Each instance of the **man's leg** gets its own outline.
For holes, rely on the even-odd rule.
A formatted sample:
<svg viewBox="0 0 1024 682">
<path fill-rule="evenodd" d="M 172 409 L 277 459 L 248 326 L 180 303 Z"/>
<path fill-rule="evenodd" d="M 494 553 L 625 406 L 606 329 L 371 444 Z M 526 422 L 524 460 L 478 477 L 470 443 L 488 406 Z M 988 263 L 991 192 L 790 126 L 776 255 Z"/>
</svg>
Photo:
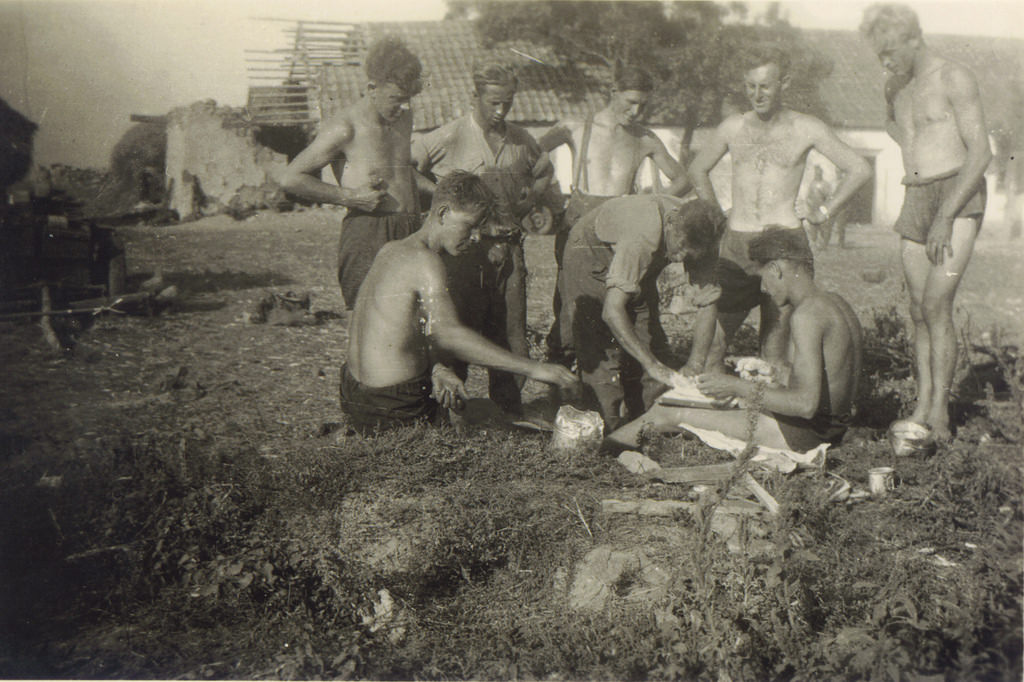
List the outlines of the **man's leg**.
<svg viewBox="0 0 1024 682">
<path fill-rule="evenodd" d="M 638 436 L 643 429 L 648 428 L 660 433 L 667 433 L 685 431 L 687 426 L 717 431 L 725 435 L 745 441 L 748 437 L 749 419 L 747 410 L 722 410 L 665 406 L 657 404 L 641 417 L 627 424 L 610 434 L 606 439 L 606 444 L 611 447 L 634 448 L 638 446 Z M 784 437 L 777 421 L 769 415 L 760 412 L 754 434 L 754 441 L 759 445 L 780 449 L 790 450 L 791 448 Z"/>
<path fill-rule="evenodd" d="M 968 218 L 954 221 L 951 243 L 953 256 L 939 265 L 929 264 L 921 308 L 930 343 L 931 408 L 925 422 L 931 426 L 937 439 L 944 440 L 950 436 L 949 413 L 949 397 L 956 365 L 957 342 L 953 319 L 953 302 L 960 281 L 972 255 L 978 227 L 977 220 Z"/>
<path fill-rule="evenodd" d="M 522 244 L 511 244 L 508 248 L 508 255 L 505 262 L 497 266 L 497 284 L 492 294 L 492 303 L 487 312 L 489 320 L 487 337 L 521 357 L 529 357 L 529 350 L 526 338 L 526 270 Z M 505 410 L 517 414 L 522 412 L 521 391 L 525 379 L 519 375 L 491 369 L 489 373 L 489 396 Z"/>
<path fill-rule="evenodd" d="M 909 310 L 913 326 L 914 366 L 917 391 L 917 403 L 908 420 L 925 425 L 931 413 L 932 388 L 931 357 L 932 352 L 929 330 L 925 322 L 922 304 L 929 271 L 932 267 L 924 245 L 908 239 L 901 239 L 901 255 L 905 279 L 910 297 Z"/>
</svg>

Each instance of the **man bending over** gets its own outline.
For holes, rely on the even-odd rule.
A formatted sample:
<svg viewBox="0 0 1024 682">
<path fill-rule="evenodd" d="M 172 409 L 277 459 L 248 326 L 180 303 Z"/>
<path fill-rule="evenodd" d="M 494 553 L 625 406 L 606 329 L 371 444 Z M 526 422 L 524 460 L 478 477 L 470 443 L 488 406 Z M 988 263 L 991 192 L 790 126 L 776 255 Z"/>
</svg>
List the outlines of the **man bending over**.
<svg viewBox="0 0 1024 682">
<path fill-rule="evenodd" d="M 846 431 L 854 403 L 861 364 L 862 329 L 850 305 L 838 295 L 821 290 L 814 281 L 813 255 L 802 233 L 790 230 L 777 229 L 767 231 L 749 242 L 749 259 L 758 264 L 762 289 L 776 305 L 792 305 L 785 381 L 780 385 L 766 386 L 734 376 L 714 373 L 697 376 L 697 387 L 706 395 L 723 400 L 738 398 L 750 404 L 763 400 L 753 436 L 756 444 L 804 453 L 824 442 L 838 443 Z M 658 404 L 643 416 L 608 436 L 609 443 L 618 447 L 637 447 L 637 435 L 646 426 L 662 431 L 676 431 L 690 426 L 717 431 L 734 438 L 747 439 L 748 417 L 746 410 L 726 410 L 674 407 Z"/>
<path fill-rule="evenodd" d="M 518 374 L 567 389 L 575 388 L 576 378 L 562 366 L 539 363 L 514 354 L 494 344 L 462 324 L 447 289 L 442 253 L 454 256 L 465 252 L 479 237 L 479 229 L 494 208 L 494 197 L 475 174 L 456 170 L 438 183 L 429 213 L 421 229 L 406 238 L 385 244 L 376 256 L 357 297 L 351 321 L 347 363 L 343 366 L 340 391 L 342 408 L 356 427 L 364 430 L 423 420 L 435 421 L 440 415 L 439 407 L 453 407 L 458 399 L 467 397 L 462 381 L 444 363 L 452 358 Z"/>
<path fill-rule="evenodd" d="M 884 91 L 888 102 L 887 132 L 901 146 L 906 188 L 903 207 L 894 227 L 900 235 L 903 268 L 911 299 L 910 310 L 914 328 L 917 404 L 909 420 L 932 427 L 935 439 L 946 440 L 950 435 L 948 402 L 957 356 L 956 337 L 952 316 L 954 296 L 969 261 L 985 209 L 986 195 L 984 172 L 991 158 L 985 121 L 975 76 L 965 67 L 932 52 L 923 41 L 916 14 L 904 5 L 875 5 L 866 9 L 861 30 L 871 43 L 883 66 L 891 74 Z"/>
</svg>

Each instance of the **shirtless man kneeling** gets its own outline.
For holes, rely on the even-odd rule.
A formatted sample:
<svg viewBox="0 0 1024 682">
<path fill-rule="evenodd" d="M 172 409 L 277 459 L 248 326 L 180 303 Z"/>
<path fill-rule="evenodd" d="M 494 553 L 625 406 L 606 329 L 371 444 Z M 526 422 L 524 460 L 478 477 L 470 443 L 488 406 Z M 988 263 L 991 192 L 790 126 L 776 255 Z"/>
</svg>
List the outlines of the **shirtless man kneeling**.
<svg viewBox="0 0 1024 682">
<path fill-rule="evenodd" d="M 403 239 L 387 243 L 380 249 L 359 291 L 351 321 L 347 363 L 342 367 L 341 405 L 356 427 L 363 430 L 409 423 L 419 420 L 437 421 L 441 407 L 452 407 L 467 396 L 463 383 L 444 362 L 452 357 L 480 366 L 504 370 L 571 390 L 578 384 L 574 375 L 563 367 L 531 361 L 499 347 L 462 324 L 446 287 L 446 273 L 441 254 L 459 255 L 478 239 L 480 227 L 494 207 L 494 197 L 475 174 L 455 170 L 438 184 L 428 216 L 420 230 Z"/>
<path fill-rule="evenodd" d="M 755 444 L 804 453 L 824 442 L 839 443 L 846 431 L 854 404 L 861 365 L 862 329 L 850 305 L 838 295 L 821 290 L 814 281 L 813 255 L 803 235 L 792 230 L 770 229 L 749 243 L 749 259 L 758 264 L 762 290 L 777 306 L 792 305 L 787 358 L 788 377 L 782 386 L 766 386 L 734 376 L 714 373 L 697 376 L 697 386 L 704 395 L 723 400 L 738 398 L 750 403 L 757 402 L 759 392 L 763 391 L 761 409 L 753 436 Z M 609 435 L 608 444 L 615 447 L 636 447 L 638 434 L 646 427 L 662 431 L 684 430 L 689 426 L 717 431 L 734 438 L 747 439 L 748 415 L 746 410 L 723 410 L 665 406 L 658 404 L 643 416 Z"/>
<path fill-rule="evenodd" d="M 949 397 L 957 356 L 957 342 L 953 319 L 953 300 L 971 255 L 985 210 L 986 196 L 984 173 L 992 157 L 981 100 L 974 75 L 963 66 L 932 52 L 923 40 L 916 13 L 904 5 L 881 4 L 867 8 L 861 28 L 890 76 L 884 89 L 888 104 L 887 132 L 901 146 L 906 188 L 903 207 L 893 228 L 901 235 L 901 257 L 911 300 L 910 311 L 914 329 L 917 404 L 909 420 L 930 427 L 936 440 L 943 441 L 950 437 Z"/>
</svg>

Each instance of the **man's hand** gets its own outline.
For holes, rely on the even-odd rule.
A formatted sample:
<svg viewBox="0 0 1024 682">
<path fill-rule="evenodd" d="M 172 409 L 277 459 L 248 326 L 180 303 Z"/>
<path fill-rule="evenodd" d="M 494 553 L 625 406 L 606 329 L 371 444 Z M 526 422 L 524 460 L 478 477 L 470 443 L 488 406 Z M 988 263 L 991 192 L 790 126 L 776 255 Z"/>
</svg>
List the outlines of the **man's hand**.
<svg viewBox="0 0 1024 682">
<path fill-rule="evenodd" d="M 748 384 L 741 379 L 732 375 L 706 373 L 698 376 L 696 381 L 697 387 L 703 394 L 719 400 L 725 400 L 737 397 L 744 397 L 744 389 Z"/>
<path fill-rule="evenodd" d="M 703 363 L 700 365 L 692 365 L 687 363 L 678 370 L 678 373 L 687 377 L 697 377 L 703 370 Z"/>
<path fill-rule="evenodd" d="M 676 387 L 673 378 L 677 373 L 662 363 L 658 362 L 645 369 L 650 377 L 671 388 Z"/>
<path fill-rule="evenodd" d="M 551 363 L 538 363 L 530 374 L 530 378 L 565 389 L 574 389 L 578 383 L 577 377 L 571 372 L 563 366 Z"/>
<path fill-rule="evenodd" d="M 926 250 L 929 260 L 934 264 L 939 265 L 944 262 L 947 252 L 949 258 L 953 258 L 953 251 L 951 245 L 951 237 L 953 224 L 953 220 L 937 216 L 934 221 L 931 227 L 926 244 Z"/>
<path fill-rule="evenodd" d="M 386 195 L 386 191 L 379 186 L 379 182 L 375 180 L 371 180 L 371 182 L 349 191 L 344 203 L 346 207 L 355 209 L 366 212 L 372 212 L 376 210 Z"/>
<path fill-rule="evenodd" d="M 701 308 L 714 304 L 718 301 L 722 293 L 721 287 L 714 284 L 709 284 L 701 286 L 693 286 L 692 302 L 696 307 Z"/>
<path fill-rule="evenodd" d="M 469 398 L 463 382 L 451 369 L 439 363 L 434 365 L 431 375 L 432 387 L 431 397 L 439 403 L 444 408 L 459 411 L 465 406 L 465 401 Z"/>
</svg>

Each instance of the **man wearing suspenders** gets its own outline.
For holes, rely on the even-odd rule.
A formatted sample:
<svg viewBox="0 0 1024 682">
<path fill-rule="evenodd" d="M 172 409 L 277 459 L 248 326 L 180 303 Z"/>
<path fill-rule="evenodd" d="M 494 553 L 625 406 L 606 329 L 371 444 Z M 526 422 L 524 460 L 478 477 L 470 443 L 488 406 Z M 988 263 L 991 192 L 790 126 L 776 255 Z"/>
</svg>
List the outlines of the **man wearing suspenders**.
<svg viewBox="0 0 1024 682">
<path fill-rule="evenodd" d="M 555 240 L 555 256 L 561 271 L 565 245 L 573 225 L 584 215 L 610 198 L 636 193 L 636 175 L 644 160 L 650 158 L 671 183 L 664 193 L 680 197 L 690 186 L 685 169 L 672 157 L 655 133 L 638 123 L 653 89 L 653 82 L 647 73 L 637 68 L 627 66 L 618 70 L 607 106 L 582 121 L 574 120 L 561 121 L 546 132 L 539 142 L 541 148 L 548 152 L 566 143 L 573 152 L 573 170 L 572 191 L 564 218 L 564 223 Z M 560 298 L 556 287 L 554 306 L 555 322 L 548 337 L 549 356 L 553 359 L 567 360 L 559 332 Z"/>
</svg>

